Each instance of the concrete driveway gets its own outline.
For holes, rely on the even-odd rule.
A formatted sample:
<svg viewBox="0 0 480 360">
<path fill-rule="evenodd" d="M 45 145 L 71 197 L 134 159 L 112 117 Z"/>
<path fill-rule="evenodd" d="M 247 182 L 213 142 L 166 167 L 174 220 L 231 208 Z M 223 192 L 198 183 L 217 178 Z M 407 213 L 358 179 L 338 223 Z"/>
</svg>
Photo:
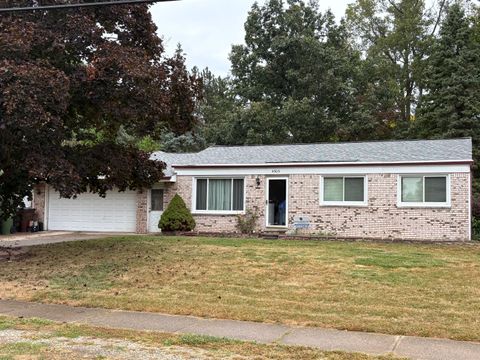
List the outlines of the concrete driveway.
<svg viewBox="0 0 480 360">
<path fill-rule="evenodd" d="M 117 233 L 93 232 L 79 232 L 57 231 L 42 231 L 44 232 L 30 233 L 21 233 L 3 236 L 0 236 L 0 247 L 8 247 L 12 248 L 19 247 L 24 247 L 72 241 L 79 241 L 93 239 L 104 238 L 114 236 L 129 235 L 133 235 L 135 234 Z"/>
</svg>

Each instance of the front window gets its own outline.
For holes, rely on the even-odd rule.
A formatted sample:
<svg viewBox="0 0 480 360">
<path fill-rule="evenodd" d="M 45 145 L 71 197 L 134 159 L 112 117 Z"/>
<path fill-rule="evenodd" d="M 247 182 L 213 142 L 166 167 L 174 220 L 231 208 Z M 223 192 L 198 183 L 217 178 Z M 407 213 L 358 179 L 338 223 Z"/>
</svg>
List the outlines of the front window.
<svg viewBox="0 0 480 360">
<path fill-rule="evenodd" d="M 328 205 L 366 205 L 366 191 L 365 187 L 366 183 L 364 176 L 333 176 L 331 177 L 323 177 L 323 182 L 321 194 L 321 203 Z"/>
<path fill-rule="evenodd" d="M 151 192 L 151 210 L 154 211 L 163 211 L 164 197 L 164 190 L 162 189 L 152 189 Z"/>
<path fill-rule="evenodd" d="M 448 205 L 448 177 L 444 175 L 440 176 L 400 176 L 400 205 Z"/>
<path fill-rule="evenodd" d="M 225 178 L 220 179 L 216 178 L 200 178 L 196 180 L 195 211 L 216 211 L 223 212 L 234 211 L 236 212 L 244 210 L 244 179 L 239 179 Z"/>
</svg>

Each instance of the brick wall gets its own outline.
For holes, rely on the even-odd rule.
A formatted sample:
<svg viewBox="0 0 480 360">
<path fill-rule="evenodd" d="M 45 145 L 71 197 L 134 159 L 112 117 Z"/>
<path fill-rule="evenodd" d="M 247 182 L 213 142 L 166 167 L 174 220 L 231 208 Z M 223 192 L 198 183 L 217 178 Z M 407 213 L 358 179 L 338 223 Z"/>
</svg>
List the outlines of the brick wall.
<svg viewBox="0 0 480 360">
<path fill-rule="evenodd" d="M 260 187 L 256 185 L 256 180 L 257 176 L 245 176 L 246 194 L 246 208 L 256 210 L 260 216 L 257 225 L 257 231 L 263 229 L 265 220 L 264 215 L 265 209 L 264 202 L 265 204 L 264 188 L 264 179 L 260 175 L 261 181 Z M 237 232 L 236 226 L 237 222 L 235 215 L 202 215 L 194 214 L 197 231 L 228 232 Z M 192 205 L 192 192 L 193 178 L 190 176 L 177 176 L 176 183 L 167 185 L 165 191 L 165 207 L 177 192 L 183 199 L 190 210 Z"/>
<path fill-rule="evenodd" d="M 335 234 L 340 236 L 355 237 L 388 238 L 439 240 L 466 240 L 469 236 L 469 178 L 468 174 L 459 173 L 450 175 L 451 183 L 451 208 L 397 208 L 397 184 L 398 176 L 394 174 L 368 174 L 368 207 L 347 207 L 337 206 L 319 207 L 319 175 L 292 175 L 289 182 L 290 198 L 289 214 L 291 223 L 295 215 L 308 215 L 313 226 L 309 231 Z"/>
<path fill-rule="evenodd" d="M 295 216 L 304 215 L 310 219 L 311 225 L 307 232 L 314 233 L 332 234 L 347 237 L 390 238 L 436 240 L 467 240 L 469 235 L 469 175 L 462 173 L 451 174 L 451 208 L 397 208 L 397 174 L 368 174 L 368 207 L 328 206 L 319 206 L 319 175 L 289 175 L 289 223 L 291 228 Z M 260 175 L 260 186 L 256 186 L 256 175 L 246 176 L 246 209 L 257 209 L 260 216 L 257 226 L 259 230 L 265 230 L 265 177 Z M 203 215 L 194 215 L 197 224 L 196 231 L 236 232 L 236 217 L 232 215 Z M 177 176 L 177 183 L 167 186 L 165 193 L 166 205 L 177 192 L 182 197 L 190 209 L 192 202 L 192 176 Z"/>
<path fill-rule="evenodd" d="M 148 233 L 148 190 L 142 190 L 137 192 L 137 199 L 136 222 L 136 232 L 142 234 Z"/>
<path fill-rule="evenodd" d="M 46 185 L 44 184 L 39 184 L 34 187 L 33 196 L 33 201 L 32 206 L 35 210 L 36 215 L 38 219 L 38 221 L 43 222 L 44 222 L 45 217 L 46 205 Z"/>
</svg>

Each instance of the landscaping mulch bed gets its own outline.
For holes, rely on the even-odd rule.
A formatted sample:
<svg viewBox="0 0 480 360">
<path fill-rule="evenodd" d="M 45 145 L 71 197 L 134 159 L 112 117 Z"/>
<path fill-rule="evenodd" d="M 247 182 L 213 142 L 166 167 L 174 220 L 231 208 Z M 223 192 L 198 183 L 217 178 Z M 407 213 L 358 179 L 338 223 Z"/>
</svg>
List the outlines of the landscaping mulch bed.
<svg viewBox="0 0 480 360">
<path fill-rule="evenodd" d="M 473 241 L 451 240 L 428 240 L 414 239 L 392 238 L 380 238 L 358 237 L 347 237 L 327 235 L 292 235 L 264 233 L 244 234 L 236 233 L 214 232 L 183 232 L 172 234 L 178 236 L 201 237 L 210 237 L 233 238 L 243 239 L 254 238 L 274 240 L 276 239 L 283 240 L 296 240 L 319 241 L 359 242 L 378 243 L 404 243 L 419 244 L 452 245 L 457 245 L 480 246 L 480 241 L 472 240 Z M 163 234 L 157 234 L 162 236 Z"/>
</svg>

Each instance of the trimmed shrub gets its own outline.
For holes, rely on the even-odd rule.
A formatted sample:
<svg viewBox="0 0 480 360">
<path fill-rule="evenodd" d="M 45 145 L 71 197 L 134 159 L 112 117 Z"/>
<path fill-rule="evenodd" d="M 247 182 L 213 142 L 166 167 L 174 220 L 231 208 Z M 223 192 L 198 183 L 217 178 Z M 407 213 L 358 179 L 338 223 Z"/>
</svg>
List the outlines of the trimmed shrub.
<svg viewBox="0 0 480 360">
<path fill-rule="evenodd" d="M 167 208 L 163 213 L 159 222 L 159 227 L 163 232 L 182 231 L 191 231 L 195 228 L 196 224 L 194 219 L 192 215 L 182 198 L 177 194 L 173 198 L 169 204 Z"/>
</svg>

